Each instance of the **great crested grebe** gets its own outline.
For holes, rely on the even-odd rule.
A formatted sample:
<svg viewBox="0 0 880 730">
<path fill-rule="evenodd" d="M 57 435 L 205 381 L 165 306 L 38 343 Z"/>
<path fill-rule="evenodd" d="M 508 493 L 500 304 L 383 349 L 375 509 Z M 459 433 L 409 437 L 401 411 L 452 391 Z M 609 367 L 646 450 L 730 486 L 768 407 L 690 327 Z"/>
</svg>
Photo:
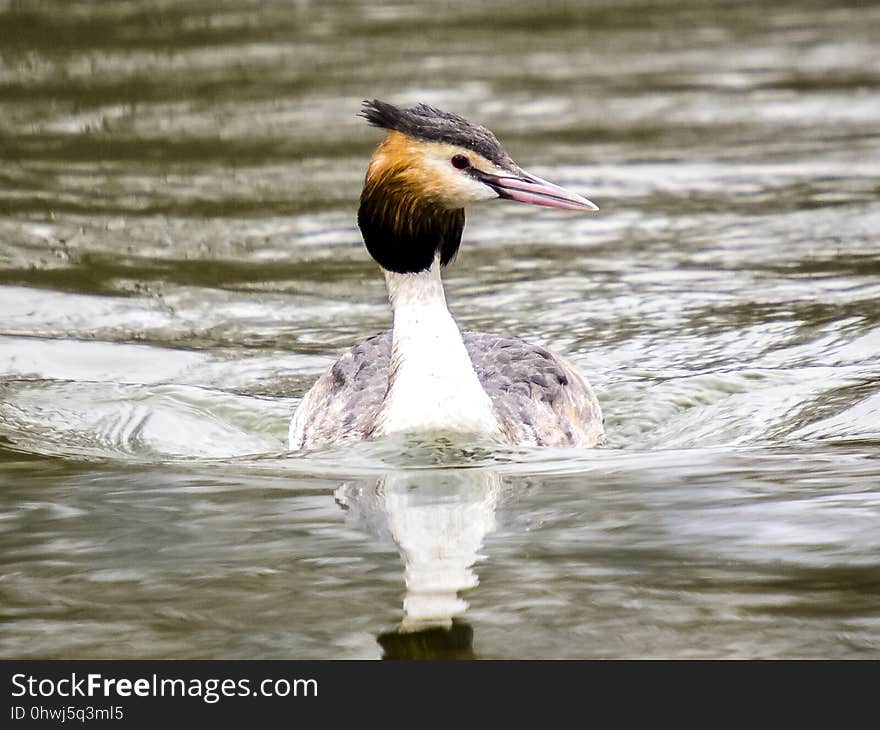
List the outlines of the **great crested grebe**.
<svg viewBox="0 0 880 730">
<path fill-rule="evenodd" d="M 371 125 L 389 130 L 368 165 L 357 221 L 368 251 L 384 271 L 393 317 L 393 330 L 372 337 L 347 351 L 318 379 L 299 405 L 290 425 L 290 449 L 306 449 L 406 432 L 440 432 L 468 434 L 514 445 L 593 447 L 604 443 L 603 417 L 591 387 L 569 362 L 541 347 L 502 335 L 460 330 L 447 307 L 440 272 L 457 254 L 465 221 L 464 205 L 500 197 L 541 206 L 582 211 L 598 210 L 589 200 L 521 170 L 490 131 L 463 118 L 421 103 L 407 110 L 375 99 L 364 103 L 361 114 Z"/>
</svg>

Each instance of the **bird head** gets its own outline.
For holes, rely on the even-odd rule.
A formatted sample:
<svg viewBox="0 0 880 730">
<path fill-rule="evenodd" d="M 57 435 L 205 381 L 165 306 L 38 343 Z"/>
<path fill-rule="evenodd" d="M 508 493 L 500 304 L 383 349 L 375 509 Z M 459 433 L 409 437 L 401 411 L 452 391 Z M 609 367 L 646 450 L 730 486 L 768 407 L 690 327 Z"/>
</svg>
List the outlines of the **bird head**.
<svg viewBox="0 0 880 730">
<path fill-rule="evenodd" d="M 457 115 L 423 104 L 404 109 L 379 100 L 365 102 L 361 114 L 372 125 L 389 131 L 369 162 L 357 220 L 369 252 L 386 269 L 404 274 L 429 269 L 438 255 L 443 266 L 453 258 L 458 249 L 464 222 L 464 207 L 472 203 L 500 198 L 536 205 L 579 211 L 594 211 L 599 209 L 586 198 L 524 171 L 509 156 L 492 132 Z"/>
</svg>

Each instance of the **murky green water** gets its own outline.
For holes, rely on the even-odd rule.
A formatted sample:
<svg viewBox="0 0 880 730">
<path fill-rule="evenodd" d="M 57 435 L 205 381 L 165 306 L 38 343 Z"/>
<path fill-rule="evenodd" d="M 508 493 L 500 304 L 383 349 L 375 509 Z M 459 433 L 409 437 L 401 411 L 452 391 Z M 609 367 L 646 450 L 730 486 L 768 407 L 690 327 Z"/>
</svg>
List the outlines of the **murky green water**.
<svg viewBox="0 0 880 730">
<path fill-rule="evenodd" d="M 0 651 L 4 657 L 374 657 L 385 656 L 568 657 L 880 657 L 880 8 L 862 3 L 679 2 L 392 4 L 345 2 L 6 2 L 0 6 Z M 490 452 L 384 443 L 289 458 L 284 453 L 289 414 L 313 379 L 343 348 L 389 326 L 383 282 L 360 244 L 353 217 L 365 165 L 378 134 L 355 116 L 361 99 L 375 96 L 401 102 L 428 101 L 490 126 L 522 166 L 595 199 L 602 214 L 583 216 L 498 202 L 471 210 L 462 253 L 446 279 L 450 303 L 464 327 L 512 333 L 560 350 L 590 375 L 606 414 L 611 447 L 601 452 Z M 424 620 L 455 617 L 450 630 Z"/>
</svg>

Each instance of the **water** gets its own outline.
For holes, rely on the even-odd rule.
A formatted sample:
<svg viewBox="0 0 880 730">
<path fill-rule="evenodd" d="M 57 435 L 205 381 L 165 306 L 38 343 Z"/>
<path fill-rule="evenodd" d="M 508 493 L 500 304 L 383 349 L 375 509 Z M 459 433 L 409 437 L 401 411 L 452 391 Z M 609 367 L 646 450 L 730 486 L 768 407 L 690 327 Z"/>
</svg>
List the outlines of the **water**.
<svg viewBox="0 0 880 730">
<path fill-rule="evenodd" d="M 465 8 L 428 3 L 54 2 L 0 2 L 0 238 L 0 655 L 7 657 L 282 658 L 413 656 L 500 657 L 880 657 L 880 126 L 880 8 L 853 2 L 468 3 Z M 432 102 L 490 126 L 524 168 L 590 196 L 603 210 L 591 217 L 500 202 L 470 210 L 463 251 L 447 276 L 448 299 L 464 327 L 516 334 L 562 352 L 590 376 L 607 416 L 608 450 L 537 451 L 387 442 L 292 457 L 284 453 L 288 418 L 302 393 L 343 348 L 389 326 L 383 282 L 359 242 L 353 218 L 366 161 L 379 136 L 356 117 L 361 98 Z"/>
</svg>

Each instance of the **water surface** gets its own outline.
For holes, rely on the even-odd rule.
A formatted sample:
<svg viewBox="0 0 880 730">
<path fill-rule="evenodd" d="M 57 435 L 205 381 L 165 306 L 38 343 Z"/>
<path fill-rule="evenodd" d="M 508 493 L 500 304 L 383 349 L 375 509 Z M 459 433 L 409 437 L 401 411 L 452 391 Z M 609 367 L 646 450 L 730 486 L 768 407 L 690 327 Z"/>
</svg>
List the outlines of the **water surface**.
<svg viewBox="0 0 880 730">
<path fill-rule="evenodd" d="M 7 2 L 0 6 L 0 262 L 0 655 L 8 657 L 275 658 L 494 657 L 880 657 L 880 44 L 880 9 L 853 3 L 599 2 L 475 2 L 464 8 L 427 3 Z M 356 116 L 362 98 L 435 103 L 491 127 L 520 165 L 597 201 L 598 217 L 494 202 L 470 210 L 463 249 L 446 276 L 449 302 L 463 327 L 515 334 L 562 352 L 590 377 L 607 417 L 609 448 L 600 451 L 522 450 L 385 442 L 302 456 L 284 453 L 288 418 L 306 388 L 345 347 L 389 325 L 383 281 L 360 243 L 354 216 L 366 162 L 380 136 Z"/>
</svg>

